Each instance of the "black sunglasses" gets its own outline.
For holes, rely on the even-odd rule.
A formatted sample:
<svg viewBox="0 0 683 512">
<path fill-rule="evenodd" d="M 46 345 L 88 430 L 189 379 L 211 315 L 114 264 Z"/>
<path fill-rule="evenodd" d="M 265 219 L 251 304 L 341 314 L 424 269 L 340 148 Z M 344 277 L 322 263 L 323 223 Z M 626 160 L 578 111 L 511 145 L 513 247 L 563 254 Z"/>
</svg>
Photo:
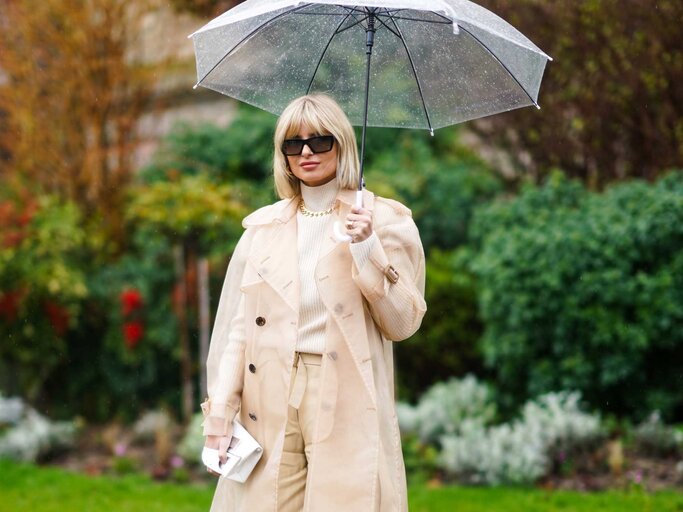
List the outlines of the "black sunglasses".
<svg viewBox="0 0 683 512">
<path fill-rule="evenodd" d="M 299 155 L 302 153 L 304 145 L 307 145 L 314 154 L 327 152 L 331 151 L 334 143 L 334 137 L 331 135 L 326 135 L 322 136 L 317 136 L 306 139 L 285 139 L 282 145 L 282 152 L 287 156 L 294 156 Z"/>
</svg>

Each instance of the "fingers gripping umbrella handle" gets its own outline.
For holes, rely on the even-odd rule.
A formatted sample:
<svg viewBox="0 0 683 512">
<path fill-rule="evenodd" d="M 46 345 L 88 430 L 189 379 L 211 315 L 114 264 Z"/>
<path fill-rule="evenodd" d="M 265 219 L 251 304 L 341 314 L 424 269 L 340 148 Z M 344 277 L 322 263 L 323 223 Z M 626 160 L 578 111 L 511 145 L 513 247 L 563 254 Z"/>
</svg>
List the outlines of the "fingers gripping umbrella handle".
<svg viewBox="0 0 683 512">
<path fill-rule="evenodd" d="M 351 242 L 352 237 L 344 232 L 341 222 L 337 221 L 334 224 L 333 229 L 335 238 L 339 243 Z M 358 208 L 362 208 L 363 204 L 363 199 L 362 197 L 363 193 L 361 189 L 356 192 L 356 197 L 355 206 Z"/>
</svg>

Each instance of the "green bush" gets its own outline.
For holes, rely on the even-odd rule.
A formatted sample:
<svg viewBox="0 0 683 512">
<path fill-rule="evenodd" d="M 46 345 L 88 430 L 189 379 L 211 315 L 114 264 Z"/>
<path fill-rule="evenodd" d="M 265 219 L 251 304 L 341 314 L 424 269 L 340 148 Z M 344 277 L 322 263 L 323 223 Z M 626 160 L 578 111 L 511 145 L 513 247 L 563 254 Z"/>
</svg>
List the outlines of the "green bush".
<svg viewBox="0 0 683 512">
<path fill-rule="evenodd" d="M 424 131 L 387 129 L 371 130 L 368 135 L 367 176 L 367 187 L 379 195 L 399 199 L 412 210 L 425 250 L 429 253 L 432 248 L 453 249 L 466 243 L 472 215 L 477 206 L 487 202 L 500 193 L 503 188 L 502 180 L 472 151 L 460 142 L 458 128 L 450 128 L 439 131 L 437 136 L 431 137 Z"/>
<path fill-rule="evenodd" d="M 428 309 L 419 332 L 395 350 L 399 396 L 403 400 L 413 401 L 425 390 L 437 381 L 469 373 L 484 374 L 482 358 L 477 342 L 481 335 L 482 327 L 477 310 L 476 281 L 469 268 L 471 253 L 465 246 L 468 238 L 472 215 L 477 206 L 486 203 L 503 191 L 502 181 L 469 149 L 460 142 L 458 128 L 448 128 L 431 137 L 425 131 L 380 129 L 370 130 L 368 134 L 367 184 L 377 195 L 399 199 L 411 209 L 426 252 L 426 300 Z"/>
<path fill-rule="evenodd" d="M 425 390 L 435 383 L 453 376 L 463 376 L 468 373 L 484 374 L 482 355 L 477 343 L 482 334 L 483 328 L 478 316 L 475 278 L 467 266 L 471 256 L 465 247 L 454 251 L 444 252 L 434 248 L 427 258 L 425 298 L 428 308 L 420 329 L 413 337 L 397 346 L 395 350 L 399 395 L 402 400 L 413 401 Z"/>
<path fill-rule="evenodd" d="M 643 418 L 650 410 L 660 410 L 666 419 L 683 418 L 683 396 L 679 392 L 683 377 L 679 369 L 683 366 L 683 311 L 683 173 L 673 172 L 653 184 L 637 181 L 615 185 L 601 194 L 587 193 L 582 186 L 555 173 L 543 187 L 525 187 L 517 198 L 483 208 L 475 217 L 472 240 L 479 250 L 471 266 L 478 280 L 480 311 L 485 327 L 482 345 L 487 365 L 496 372 L 502 395 L 510 406 L 532 396 L 558 389 L 578 389 L 591 405 L 605 411 Z"/>
<path fill-rule="evenodd" d="M 274 116 L 256 108 L 240 105 L 235 118 L 227 127 L 221 127 L 210 124 L 195 126 L 184 124 L 178 124 L 164 140 L 161 147 L 155 155 L 153 163 L 141 171 L 141 178 L 147 182 L 162 181 L 182 175 L 206 174 L 217 182 L 232 182 L 239 180 L 264 181 L 272 176 L 272 140 L 275 121 Z"/>
<path fill-rule="evenodd" d="M 12 395 L 19 395 L 33 402 L 45 391 L 46 381 L 66 359 L 66 341 L 68 334 L 79 327 L 82 302 L 88 295 L 85 273 L 82 268 L 88 253 L 86 231 L 81 227 L 82 217 L 74 203 L 63 202 L 52 196 L 34 196 L 27 193 L 23 198 L 0 197 L 0 338 L 0 388 Z"/>
</svg>

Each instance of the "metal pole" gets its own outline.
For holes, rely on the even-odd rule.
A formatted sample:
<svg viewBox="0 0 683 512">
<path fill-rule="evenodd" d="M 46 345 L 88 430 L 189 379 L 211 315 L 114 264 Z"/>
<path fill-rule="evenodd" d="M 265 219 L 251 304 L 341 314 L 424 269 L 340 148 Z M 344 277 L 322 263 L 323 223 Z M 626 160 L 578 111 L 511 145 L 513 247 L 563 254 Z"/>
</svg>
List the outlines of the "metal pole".
<svg viewBox="0 0 683 512">
<path fill-rule="evenodd" d="M 363 187 L 363 181 L 364 165 L 366 138 L 366 133 L 368 117 L 369 91 L 370 77 L 370 70 L 372 51 L 374 43 L 375 27 L 375 16 L 376 8 L 366 8 L 368 13 L 368 24 L 366 30 L 366 53 L 367 57 L 366 72 L 365 94 L 364 115 L 364 121 L 362 131 L 360 165 L 360 177 L 357 190 L 361 191 Z"/>
</svg>

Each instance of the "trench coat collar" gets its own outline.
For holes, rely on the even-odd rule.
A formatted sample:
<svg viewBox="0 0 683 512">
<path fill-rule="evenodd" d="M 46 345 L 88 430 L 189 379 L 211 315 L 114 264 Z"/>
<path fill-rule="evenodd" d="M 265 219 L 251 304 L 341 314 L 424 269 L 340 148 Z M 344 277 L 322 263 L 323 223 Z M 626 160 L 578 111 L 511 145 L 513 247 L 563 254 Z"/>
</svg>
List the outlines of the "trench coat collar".
<svg viewBox="0 0 683 512">
<path fill-rule="evenodd" d="M 271 205 L 262 208 L 247 216 L 242 223 L 245 228 L 253 226 L 269 224 L 274 222 L 285 224 L 289 222 L 295 218 L 301 196 L 298 195 L 294 197 L 283 199 Z M 356 190 L 348 189 L 340 189 L 337 194 L 335 201 L 335 207 L 338 216 L 342 213 L 345 217 L 351 207 L 355 204 Z M 364 189 L 363 194 L 364 209 L 372 210 L 374 206 L 374 194 Z"/>
<path fill-rule="evenodd" d="M 243 223 L 244 227 L 259 226 L 268 226 L 273 231 L 269 236 L 270 243 L 255 248 L 249 259 L 260 277 L 276 291 L 295 313 L 299 313 L 300 287 L 298 271 L 293 272 L 292 269 L 298 269 L 297 225 L 296 218 L 300 196 L 282 200 L 258 210 L 244 219 Z M 335 209 L 322 243 L 319 260 L 336 250 L 348 250 L 347 244 L 340 243 L 335 239 L 333 230 L 334 222 L 342 222 L 355 202 L 356 190 L 340 189 L 335 200 Z M 371 192 L 363 191 L 364 208 L 371 210 L 374 205 L 374 197 Z"/>
</svg>

